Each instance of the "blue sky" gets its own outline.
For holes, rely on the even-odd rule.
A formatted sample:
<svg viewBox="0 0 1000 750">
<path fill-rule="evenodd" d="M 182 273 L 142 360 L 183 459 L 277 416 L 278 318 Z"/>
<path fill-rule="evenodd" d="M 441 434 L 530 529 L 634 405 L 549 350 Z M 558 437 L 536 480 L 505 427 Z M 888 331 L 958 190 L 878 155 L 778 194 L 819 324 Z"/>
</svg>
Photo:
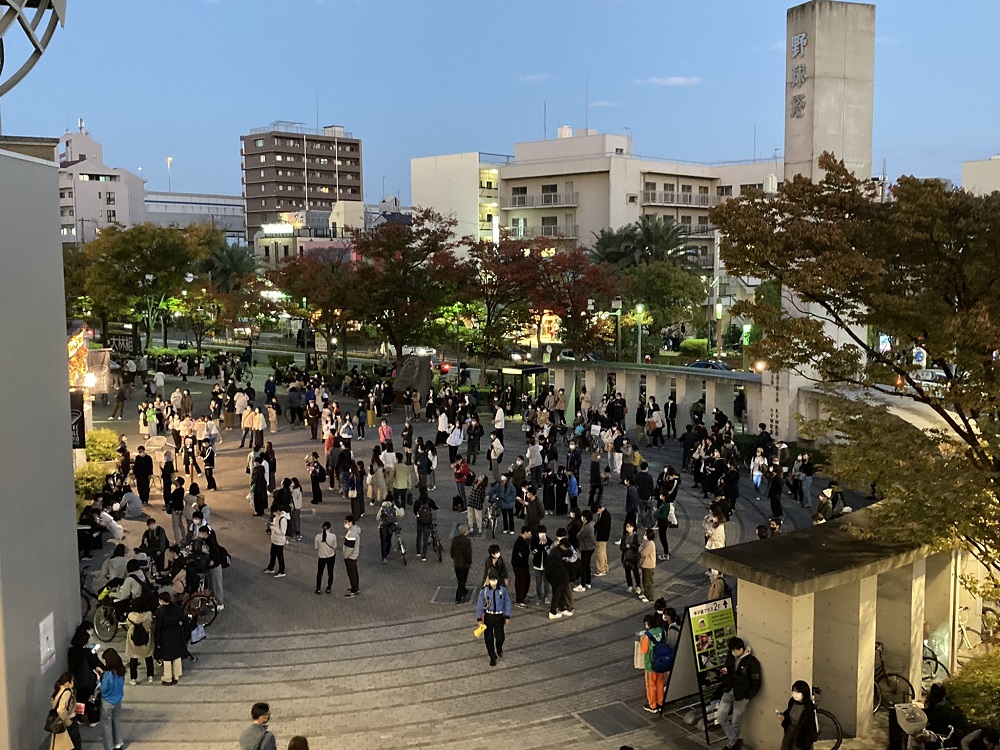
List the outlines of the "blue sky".
<svg viewBox="0 0 1000 750">
<path fill-rule="evenodd" d="M 474 150 L 511 153 L 515 141 L 541 139 L 545 106 L 550 138 L 560 124 L 584 126 L 585 80 L 589 76 L 590 127 L 611 133 L 631 129 L 636 154 L 709 161 L 752 157 L 755 125 L 758 155 L 770 155 L 783 144 L 783 44 L 786 3 L 773 0 L 508 0 L 492 3 L 458 0 L 69 0 L 68 20 L 33 73 L 2 101 L 3 129 L 6 134 L 58 135 L 84 117 L 92 136 L 103 142 L 108 163 L 134 170 L 141 165 L 152 189 L 166 189 L 166 158 L 171 155 L 173 190 L 239 194 L 239 134 L 278 119 L 316 124 L 318 95 L 320 124 L 341 124 L 364 140 L 365 198 L 377 202 L 383 188 L 409 199 L 409 161 L 411 157 Z M 1000 98 L 991 93 L 1000 55 L 994 36 L 1000 24 L 1000 3 L 984 0 L 949 3 L 890 0 L 877 3 L 874 165 L 887 160 L 890 178 L 904 173 L 960 180 L 962 160 L 985 158 L 1000 150 L 997 122 Z"/>
</svg>

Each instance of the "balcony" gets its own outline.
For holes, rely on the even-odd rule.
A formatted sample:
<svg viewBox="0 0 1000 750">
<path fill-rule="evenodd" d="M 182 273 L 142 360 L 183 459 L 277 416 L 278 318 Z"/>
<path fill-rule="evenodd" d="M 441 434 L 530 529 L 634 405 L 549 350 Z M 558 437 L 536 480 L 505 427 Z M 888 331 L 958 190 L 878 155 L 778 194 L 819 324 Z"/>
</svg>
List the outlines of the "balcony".
<svg viewBox="0 0 1000 750">
<path fill-rule="evenodd" d="M 703 194 L 649 191 L 644 191 L 642 195 L 642 205 L 659 206 L 689 206 L 709 208 L 719 205 L 724 197 Z"/>
<path fill-rule="evenodd" d="M 512 195 L 504 199 L 503 209 L 533 208 L 574 207 L 578 205 L 579 193 L 546 193 L 526 195 Z"/>
<path fill-rule="evenodd" d="M 688 235 L 694 237 L 712 237 L 717 228 L 715 226 L 706 224 L 696 224 L 694 225 L 684 225 L 688 227 Z"/>
<path fill-rule="evenodd" d="M 511 238 L 528 238 L 530 239 L 540 237 L 565 238 L 576 238 L 576 225 L 545 225 L 543 226 L 531 226 L 522 228 L 514 227 L 509 227 Z"/>
<path fill-rule="evenodd" d="M 495 187 L 491 188 L 481 186 L 479 192 L 479 196 L 481 200 L 491 201 L 495 201 L 499 200 L 499 188 Z"/>
</svg>

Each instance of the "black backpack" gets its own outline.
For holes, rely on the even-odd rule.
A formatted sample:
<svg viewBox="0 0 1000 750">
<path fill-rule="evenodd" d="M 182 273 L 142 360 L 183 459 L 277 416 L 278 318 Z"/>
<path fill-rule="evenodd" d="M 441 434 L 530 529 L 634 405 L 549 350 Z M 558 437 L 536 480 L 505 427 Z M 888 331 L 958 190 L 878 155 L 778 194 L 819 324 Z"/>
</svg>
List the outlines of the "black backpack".
<svg viewBox="0 0 1000 750">
<path fill-rule="evenodd" d="M 416 513 L 418 522 L 422 525 L 431 525 L 433 521 L 433 515 L 429 502 L 423 502 Z"/>
<path fill-rule="evenodd" d="M 149 643 L 149 634 L 143 623 L 134 623 L 131 633 L 131 639 L 133 644 L 140 647 L 145 646 Z"/>
<path fill-rule="evenodd" d="M 219 552 L 221 559 L 221 567 L 225 569 L 230 567 L 232 559 L 226 548 L 225 548 L 220 545 L 219 548 Z"/>
</svg>

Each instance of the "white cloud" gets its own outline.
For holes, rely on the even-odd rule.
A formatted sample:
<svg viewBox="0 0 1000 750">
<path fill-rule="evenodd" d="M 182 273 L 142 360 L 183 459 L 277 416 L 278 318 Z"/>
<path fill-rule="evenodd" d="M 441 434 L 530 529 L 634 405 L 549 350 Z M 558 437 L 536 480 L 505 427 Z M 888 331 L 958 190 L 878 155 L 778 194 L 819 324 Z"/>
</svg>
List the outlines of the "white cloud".
<svg viewBox="0 0 1000 750">
<path fill-rule="evenodd" d="M 603 100 L 599 100 L 601 101 L 590 102 L 590 107 L 595 108 L 612 108 L 625 106 L 621 103 L 617 102 Z"/>
<path fill-rule="evenodd" d="M 534 73 L 520 76 L 517 81 L 531 83 L 549 81 L 552 77 L 550 73 Z"/>
<path fill-rule="evenodd" d="M 689 87 L 697 85 L 701 82 L 701 79 L 695 76 L 670 76 L 666 77 L 651 77 L 638 81 L 641 83 L 646 83 L 654 85 L 673 87 Z"/>
</svg>

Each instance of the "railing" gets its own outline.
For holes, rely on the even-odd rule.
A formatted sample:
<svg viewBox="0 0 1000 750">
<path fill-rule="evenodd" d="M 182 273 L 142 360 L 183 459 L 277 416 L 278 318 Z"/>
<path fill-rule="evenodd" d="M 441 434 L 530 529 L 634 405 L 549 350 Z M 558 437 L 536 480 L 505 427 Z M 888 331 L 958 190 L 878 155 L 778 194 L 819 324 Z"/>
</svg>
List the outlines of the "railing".
<svg viewBox="0 0 1000 750">
<path fill-rule="evenodd" d="M 700 224 L 690 225 L 688 232 L 689 236 L 712 236 L 717 229 L 714 225 Z"/>
<path fill-rule="evenodd" d="M 722 196 L 699 193 L 644 191 L 642 201 L 644 205 L 686 205 L 700 207 L 711 207 L 719 205 L 723 200 Z"/>
<path fill-rule="evenodd" d="M 538 208 L 564 206 L 574 206 L 578 204 L 579 193 L 546 193 L 527 195 L 511 195 L 504 200 L 503 207 L 508 209 L 519 208 Z"/>
<path fill-rule="evenodd" d="M 572 238 L 576 237 L 576 229 L 575 225 L 546 225 L 542 226 L 531 226 L 522 228 L 510 227 L 510 235 L 515 238 L 520 237 L 526 238 L 547 237 L 557 237 Z"/>
<path fill-rule="evenodd" d="M 479 191 L 480 198 L 484 198 L 496 200 L 499 198 L 499 188 L 492 188 L 480 187 L 480 193 Z"/>
</svg>

